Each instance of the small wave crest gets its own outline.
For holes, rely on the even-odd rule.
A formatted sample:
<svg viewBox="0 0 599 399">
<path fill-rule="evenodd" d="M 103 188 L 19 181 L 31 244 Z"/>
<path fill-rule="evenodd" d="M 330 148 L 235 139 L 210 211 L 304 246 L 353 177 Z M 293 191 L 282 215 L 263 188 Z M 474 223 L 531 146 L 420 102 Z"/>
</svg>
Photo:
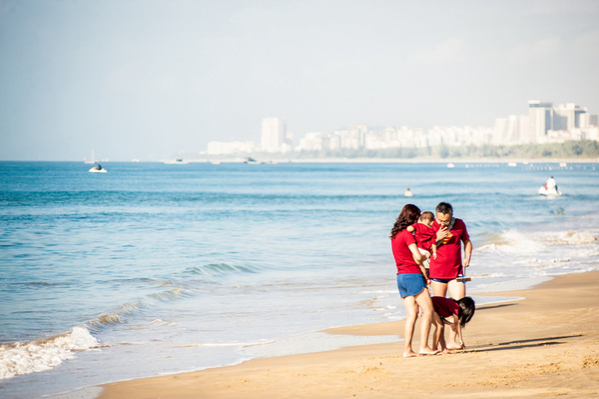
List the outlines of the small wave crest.
<svg viewBox="0 0 599 399">
<path fill-rule="evenodd" d="M 92 349 L 100 346 L 99 342 L 95 339 L 85 327 L 74 327 L 71 333 L 57 336 L 53 338 L 21 344 L 21 343 L 0 346 L 0 379 L 4 379 L 11 378 L 17 375 L 28 374 L 36 372 L 49 370 L 60 365 L 66 360 L 73 358 L 75 356 L 74 352 Z"/>
<path fill-rule="evenodd" d="M 506 230 L 497 236 L 493 237 L 493 240 L 481 246 L 478 251 L 485 253 L 511 254 L 528 253 L 542 250 L 545 244 L 532 235 L 524 232 L 513 229 L 509 230 Z"/>
<path fill-rule="evenodd" d="M 142 311 L 145 308 L 149 307 L 158 302 L 165 302 L 173 300 L 185 294 L 184 290 L 179 287 L 176 287 L 170 290 L 151 294 L 141 299 L 123 304 L 109 312 L 94 319 L 85 325 L 95 332 L 103 327 L 111 325 L 125 323 L 127 318 L 135 315 Z"/>
<path fill-rule="evenodd" d="M 526 232 L 513 229 L 511 230 L 506 230 L 496 236 L 486 244 L 482 245 L 478 251 L 486 252 L 510 254 L 527 253 L 533 253 L 541 251 L 548 246 L 562 245 L 573 246 L 586 246 L 597 243 L 599 238 L 595 232 L 554 231 Z"/>
<path fill-rule="evenodd" d="M 204 277 L 211 280 L 218 277 L 241 273 L 245 274 L 254 273 L 260 273 L 260 268 L 253 266 L 243 266 L 233 265 L 225 263 L 213 263 L 197 267 L 188 268 L 185 273 L 187 273 Z"/>
<path fill-rule="evenodd" d="M 598 241 L 599 237 L 591 232 L 557 232 L 557 233 L 548 237 L 548 241 L 556 242 L 561 244 L 574 245 L 585 245 L 592 244 Z"/>
</svg>

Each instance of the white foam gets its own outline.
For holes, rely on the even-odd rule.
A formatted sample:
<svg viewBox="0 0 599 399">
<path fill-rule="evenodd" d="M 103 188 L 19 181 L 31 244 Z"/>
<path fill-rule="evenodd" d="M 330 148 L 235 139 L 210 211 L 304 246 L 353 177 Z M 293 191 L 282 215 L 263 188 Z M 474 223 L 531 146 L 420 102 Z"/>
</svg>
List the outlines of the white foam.
<svg viewBox="0 0 599 399">
<path fill-rule="evenodd" d="M 262 339 L 254 342 L 241 342 L 237 341 L 229 342 L 208 342 L 196 344 L 189 344 L 183 347 L 205 347 L 209 348 L 222 347 L 242 347 L 267 344 L 275 341 L 268 339 Z"/>
<path fill-rule="evenodd" d="M 589 232 L 559 232 L 549 236 L 548 240 L 564 244 L 573 245 L 585 245 L 592 244 L 598 241 L 598 237 L 594 234 Z"/>
<path fill-rule="evenodd" d="M 0 347 L 0 379 L 4 379 L 11 378 L 17 375 L 49 370 L 62 364 L 65 360 L 73 358 L 75 356 L 73 352 L 88 350 L 99 346 L 98 342 L 89 332 L 85 327 L 74 327 L 70 334 L 62 335 L 46 341 L 38 341 L 22 344 L 4 345 Z"/>
<path fill-rule="evenodd" d="M 496 242 L 490 243 L 482 246 L 477 250 L 483 253 L 504 254 L 514 255 L 518 254 L 542 251 L 545 246 L 542 240 L 540 240 L 530 233 L 526 233 L 514 229 L 503 231 Z"/>
</svg>

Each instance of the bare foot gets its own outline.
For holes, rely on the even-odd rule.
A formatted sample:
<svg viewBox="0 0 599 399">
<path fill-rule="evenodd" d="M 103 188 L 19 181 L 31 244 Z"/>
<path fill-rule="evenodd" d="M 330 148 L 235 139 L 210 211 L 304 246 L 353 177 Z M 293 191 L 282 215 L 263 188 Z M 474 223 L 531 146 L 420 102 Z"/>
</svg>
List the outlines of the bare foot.
<svg viewBox="0 0 599 399">
<path fill-rule="evenodd" d="M 404 352 L 403 357 L 407 358 L 412 357 L 416 357 L 420 356 L 420 355 L 410 350 L 411 351 L 408 351 Z"/>
<path fill-rule="evenodd" d="M 419 353 L 422 355 L 435 355 L 439 353 L 441 351 L 437 350 L 434 350 L 428 347 L 427 347 L 420 349 Z"/>
<path fill-rule="evenodd" d="M 455 354 L 456 352 L 455 350 L 451 350 L 451 349 L 446 348 L 440 353 L 445 354 Z"/>
</svg>

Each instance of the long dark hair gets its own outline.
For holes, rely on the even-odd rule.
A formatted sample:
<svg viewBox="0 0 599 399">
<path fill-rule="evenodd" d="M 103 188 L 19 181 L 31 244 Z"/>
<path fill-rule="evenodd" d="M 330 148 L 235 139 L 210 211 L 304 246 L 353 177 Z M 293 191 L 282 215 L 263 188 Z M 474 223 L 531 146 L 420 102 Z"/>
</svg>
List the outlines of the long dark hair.
<svg viewBox="0 0 599 399">
<path fill-rule="evenodd" d="M 390 238 L 393 239 L 402 230 L 418 221 L 421 213 L 420 209 L 416 206 L 412 204 L 406 204 L 398 216 L 392 229 L 390 234 Z"/>
<path fill-rule="evenodd" d="M 463 327 L 470 321 L 473 316 L 475 312 L 475 302 L 471 297 L 467 296 L 457 301 L 459 307 L 458 314 L 458 318 L 462 327 Z"/>
</svg>

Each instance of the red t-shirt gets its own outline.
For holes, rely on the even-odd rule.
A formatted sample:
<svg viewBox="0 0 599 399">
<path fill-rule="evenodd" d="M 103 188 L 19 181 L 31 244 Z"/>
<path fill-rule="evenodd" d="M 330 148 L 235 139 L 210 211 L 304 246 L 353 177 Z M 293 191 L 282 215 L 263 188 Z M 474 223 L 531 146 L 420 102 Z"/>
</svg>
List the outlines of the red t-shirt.
<svg viewBox="0 0 599 399">
<path fill-rule="evenodd" d="M 392 249 L 393 254 L 397 268 L 397 274 L 417 273 L 421 275 L 421 271 L 418 265 L 414 260 L 412 253 L 409 248 L 409 245 L 416 242 L 414 236 L 405 229 L 397 234 L 391 241 Z"/>
<path fill-rule="evenodd" d="M 452 315 L 458 315 L 459 310 L 459 306 L 457 302 L 452 299 L 438 296 L 434 296 L 430 299 L 432 299 L 434 310 L 441 318 L 449 317 Z"/>
<path fill-rule="evenodd" d="M 436 234 L 432 227 L 430 227 L 425 224 L 421 223 L 416 223 L 411 226 L 415 228 L 414 235 L 415 239 L 418 247 L 431 252 L 432 248 L 432 244 L 433 244 L 436 237 Z"/>
<path fill-rule="evenodd" d="M 430 278 L 453 279 L 457 277 L 462 271 L 461 242 L 469 240 L 469 236 L 467 231 L 466 226 L 462 220 L 456 218 L 454 225 L 451 230 L 449 235 L 444 240 L 444 244 L 437 246 L 437 258 L 431 257 L 429 266 L 430 270 Z M 432 227 L 436 235 L 440 226 L 435 219 Z"/>
</svg>

